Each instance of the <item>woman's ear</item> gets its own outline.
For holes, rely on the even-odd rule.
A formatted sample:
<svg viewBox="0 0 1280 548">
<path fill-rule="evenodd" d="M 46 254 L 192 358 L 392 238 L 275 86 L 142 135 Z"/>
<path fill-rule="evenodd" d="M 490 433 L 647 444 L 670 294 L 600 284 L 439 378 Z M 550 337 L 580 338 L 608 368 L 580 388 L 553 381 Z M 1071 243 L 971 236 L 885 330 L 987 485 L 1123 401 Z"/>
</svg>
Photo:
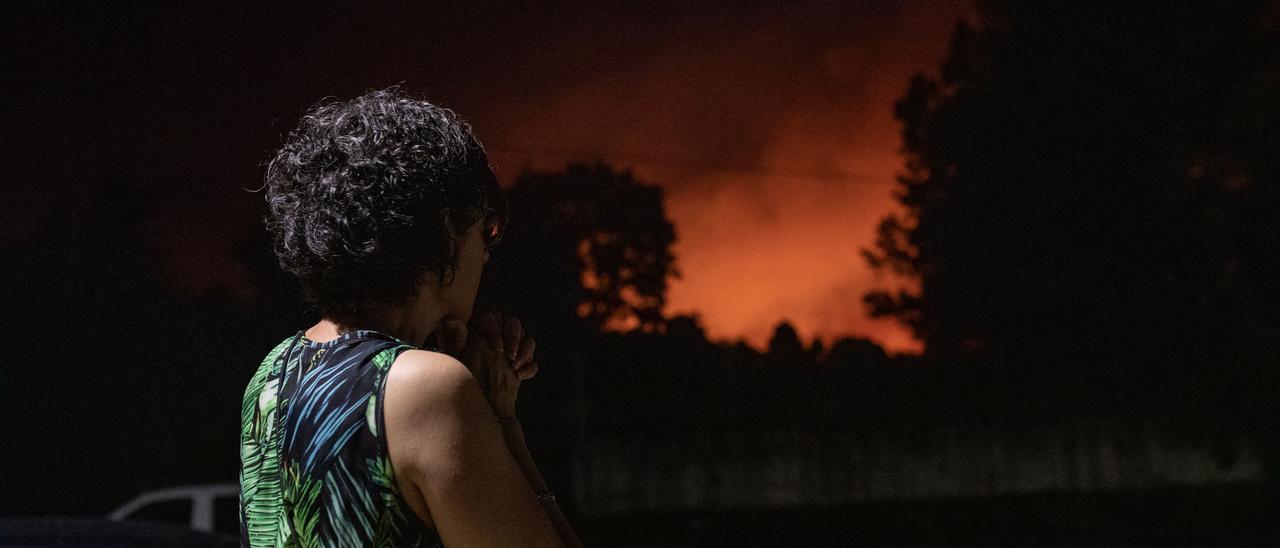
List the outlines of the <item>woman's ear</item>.
<svg viewBox="0 0 1280 548">
<path fill-rule="evenodd" d="M 424 293 L 430 294 L 435 292 L 444 287 L 444 280 L 446 280 L 450 267 L 447 263 L 442 269 L 444 276 L 439 272 L 432 268 L 424 268 L 417 281 L 417 292 L 420 296 Z"/>
</svg>

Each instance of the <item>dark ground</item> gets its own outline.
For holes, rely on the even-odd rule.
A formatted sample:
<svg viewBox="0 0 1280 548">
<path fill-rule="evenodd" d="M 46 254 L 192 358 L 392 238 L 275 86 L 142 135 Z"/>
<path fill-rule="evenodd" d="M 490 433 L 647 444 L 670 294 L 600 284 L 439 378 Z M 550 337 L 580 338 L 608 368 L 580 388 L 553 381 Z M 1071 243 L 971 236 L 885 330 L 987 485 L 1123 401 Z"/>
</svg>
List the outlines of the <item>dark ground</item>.
<svg viewBox="0 0 1280 548">
<path fill-rule="evenodd" d="M 743 510 L 694 514 L 650 514 L 576 519 L 574 526 L 586 546 L 991 546 L 1280 546 L 1280 496 L 1275 485 L 1239 485 L 1116 493 L 1069 493 L 901 502 L 875 502 L 831 507 Z"/>
</svg>

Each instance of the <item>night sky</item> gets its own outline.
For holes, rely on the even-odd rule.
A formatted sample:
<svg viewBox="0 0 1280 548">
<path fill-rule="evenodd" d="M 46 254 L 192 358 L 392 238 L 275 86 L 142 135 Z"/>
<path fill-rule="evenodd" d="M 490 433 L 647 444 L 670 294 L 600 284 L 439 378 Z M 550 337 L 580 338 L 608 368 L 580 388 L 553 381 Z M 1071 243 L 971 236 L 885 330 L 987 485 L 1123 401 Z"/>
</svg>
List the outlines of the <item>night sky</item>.
<svg viewBox="0 0 1280 548">
<path fill-rule="evenodd" d="M 106 4 L 6 7 L 0 40 L 4 40 L 4 141 L 3 238 L 27 238 L 51 209 L 92 207 L 85 190 L 103 179 L 120 178 L 163 197 L 168 203 L 149 232 L 173 286 L 189 293 L 218 292 L 245 297 L 253 290 L 247 273 L 231 256 L 234 240 L 260 228 L 259 207 L 262 163 L 305 109 L 323 98 L 347 98 L 392 84 L 457 111 L 472 122 L 504 184 L 528 167 L 555 170 L 574 160 L 606 160 L 664 188 L 679 240 L 673 249 L 682 279 L 672 280 L 667 314 L 698 312 L 713 339 L 743 339 L 762 349 L 779 320 L 792 321 L 805 341 L 849 335 L 870 337 L 892 351 L 919 351 L 904 329 L 888 320 L 870 321 L 860 300 L 864 292 L 898 282 L 874 277 L 857 250 L 872 245 L 876 223 L 896 206 L 892 194 L 900 141 L 892 110 L 913 72 L 935 70 L 956 22 L 968 9 L 960 2 L 870 1 L 809 5 L 764 3 L 728 8 L 671 2 L 569 9 L 541 5 L 344 11 L 293 6 L 224 8 L 195 3 L 125 8 Z"/>
</svg>

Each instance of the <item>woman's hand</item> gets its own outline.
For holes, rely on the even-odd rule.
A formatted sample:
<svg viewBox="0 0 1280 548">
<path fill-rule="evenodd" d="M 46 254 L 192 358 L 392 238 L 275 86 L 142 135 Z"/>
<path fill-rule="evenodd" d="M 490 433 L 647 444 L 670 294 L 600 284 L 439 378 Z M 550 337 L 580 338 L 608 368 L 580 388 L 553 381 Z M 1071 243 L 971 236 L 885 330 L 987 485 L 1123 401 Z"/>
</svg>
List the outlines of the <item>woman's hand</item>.
<svg viewBox="0 0 1280 548">
<path fill-rule="evenodd" d="M 538 370 L 538 366 L 533 356 L 536 345 L 536 341 L 531 337 L 525 336 L 521 322 L 514 316 L 499 317 L 498 313 L 494 312 L 495 316 L 499 318 L 502 328 L 503 350 L 511 360 L 512 366 L 521 380 L 527 380 L 535 376 Z"/>
<path fill-rule="evenodd" d="M 533 338 L 525 337 L 519 320 L 514 317 L 503 318 L 498 312 L 487 312 L 474 317 L 467 326 L 457 319 L 447 319 L 442 321 L 439 339 L 442 351 L 455 357 L 471 370 L 496 415 L 503 419 L 515 416 L 515 402 L 521 381 L 533 377 L 537 371 L 537 365 L 533 358 L 535 344 Z"/>
</svg>

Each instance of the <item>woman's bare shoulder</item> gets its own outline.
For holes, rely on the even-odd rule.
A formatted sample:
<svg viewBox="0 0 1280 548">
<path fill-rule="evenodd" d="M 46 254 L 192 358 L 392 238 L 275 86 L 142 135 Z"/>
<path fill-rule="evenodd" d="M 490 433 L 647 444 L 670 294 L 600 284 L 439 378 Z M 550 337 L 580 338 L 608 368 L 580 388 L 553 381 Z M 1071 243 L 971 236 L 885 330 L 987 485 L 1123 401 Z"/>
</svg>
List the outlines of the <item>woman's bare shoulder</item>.
<svg viewBox="0 0 1280 548">
<path fill-rule="evenodd" d="M 535 498 L 529 482 L 508 447 L 500 422 L 492 411 L 477 381 L 460 361 L 446 355 L 427 351 L 407 351 L 397 358 L 389 372 L 385 408 L 390 454 L 402 491 L 414 492 L 412 506 L 422 506 L 418 512 L 425 522 L 430 521 L 446 545 L 561 546 L 552 523 Z"/>
<path fill-rule="evenodd" d="M 433 460 L 442 448 L 456 443 L 458 437 L 473 429 L 476 421 L 485 420 L 482 406 L 487 405 L 479 384 L 464 364 L 447 354 L 422 350 L 407 350 L 396 357 L 387 375 L 384 391 L 383 413 L 391 461 L 405 478 L 420 479 L 426 469 L 437 464 Z"/>
<path fill-rule="evenodd" d="M 401 398 L 387 397 L 388 413 L 402 413 L 417 414 L 430 411 L 433 403 L 454 403 L 461 393 L 473 391 L 480 393 L 478 382 L 464 364 L 452 356 L 439 352 L 415 349 L 402 352 L 393 362 L 387 375 L 387 393 L 406 394 L 413 397 Z"/>
</svg>

